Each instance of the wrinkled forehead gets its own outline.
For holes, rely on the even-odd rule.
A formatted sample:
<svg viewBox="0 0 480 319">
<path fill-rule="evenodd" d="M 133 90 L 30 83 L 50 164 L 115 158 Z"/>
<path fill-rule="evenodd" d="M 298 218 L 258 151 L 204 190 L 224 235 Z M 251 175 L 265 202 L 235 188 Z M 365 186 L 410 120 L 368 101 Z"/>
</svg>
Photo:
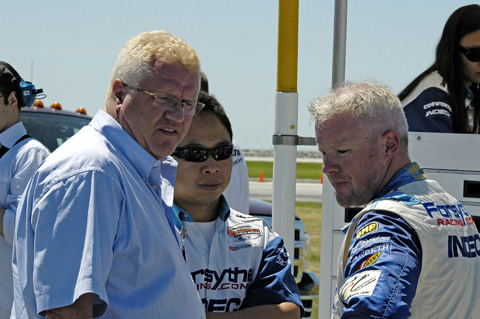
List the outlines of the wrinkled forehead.
<svg viewBox="0 0 480 319">
<path fill-rule="evenodd" d="M 319 148 L 328 147 L 334 147 L 337 145 L 342 145 L 349 142 L 359 142 L 367 140 L 371 134 L 373 125 L 367 121 L 358 118 L 349 113 L 342 113 L 329 119 L 322 123 L 316 123 L 315 130 L 316 140 Z"/>
</svg>

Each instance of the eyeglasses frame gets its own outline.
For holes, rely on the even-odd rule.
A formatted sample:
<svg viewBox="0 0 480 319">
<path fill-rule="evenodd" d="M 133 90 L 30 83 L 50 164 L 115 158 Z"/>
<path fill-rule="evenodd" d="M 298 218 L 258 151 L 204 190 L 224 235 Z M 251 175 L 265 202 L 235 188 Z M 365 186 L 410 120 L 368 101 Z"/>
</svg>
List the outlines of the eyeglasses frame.
<svg viewBox="0 0 480 319">
<path fill-rule="evenodd" d="M 205 104 L 197 101 L 180 101 L 174 98 L 166 96 L 161 96 L 145 90 L 143 89 L 134 87 L 127 84 L 124 85 L 128 86 L 131 90 L 139 91 L 151 96 L 155 101 L 157 103 L 159 103 L 159 99 L 167 100 L 171 100 L 175 102 L 167 111 L 172 111 L 176 109 L 177 105 L 181 104 L 182 105 L 182 109 L 185 115 L 191 116 L 195 116 L 198 115 L 205 106 Z M 187 109 L 184 107 L 189 104 L 190 102 L 191 104 L 195 103 L 195 105 L 193 109 L 193 113 L 189 112 L 191 111 Z"/>
</svg>

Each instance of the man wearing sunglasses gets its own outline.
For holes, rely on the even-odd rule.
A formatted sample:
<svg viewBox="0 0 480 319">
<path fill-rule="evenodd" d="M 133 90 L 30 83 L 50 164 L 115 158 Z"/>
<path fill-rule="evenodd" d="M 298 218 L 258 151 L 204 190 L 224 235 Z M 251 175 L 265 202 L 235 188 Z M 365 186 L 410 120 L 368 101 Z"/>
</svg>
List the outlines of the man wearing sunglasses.
<svg viewBox="0 0 480 319">
<path fill-rule="evenodd" d="M 188 131 L 193 116 L 199 112 L 203 105 L 197 102 L 200 82 L 200 64 L 197 54 L 185 41 L 165 31 L 152 31 L 140 34 L 128 41 L 120 53 L 113 70 L 104 108 L 98 112 L 89 124 L 55 151 L 35 173 L 18 208 L 13 264 L 15 296 L 12 318 L 162 318 L 205 318 L 205 312 L 185 264 L 173 220 L 171 201 L 164 197 L 164 190 L 173 184 L 174 171 L 165 158 L 172 153 Z"/>
<path fill-rule="evenodd" d="M 180 233 L 185 259 L 201 299 L 207 312 L 207 318 L 300 318 L 302 305 L 297 285 L 291 272 L 291 263 L 283 243 L 283 239 L 270 229 L 269 225 L 262 219 L 246 215 L 231 209 L 222 194 L 229 183 L 232 169 L 232 129 L 225 111 L 215 98 L 201 91 L 198 100 L 206 105 L 201 113 L 193 119 L 190 130 L 172 155 L 178 162 L 173 205 L 175 224 Z"/>
</svg>

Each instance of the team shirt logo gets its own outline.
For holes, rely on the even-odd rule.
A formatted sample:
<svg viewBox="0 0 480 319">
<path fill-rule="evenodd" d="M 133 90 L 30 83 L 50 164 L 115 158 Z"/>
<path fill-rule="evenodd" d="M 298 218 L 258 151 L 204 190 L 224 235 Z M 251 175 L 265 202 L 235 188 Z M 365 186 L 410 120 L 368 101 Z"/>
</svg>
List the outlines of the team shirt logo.
<svg viewBox="0 0 480 319">
<path fill-rule="evenodd" d="M 283 247 L 277 249 L 278 255 L 276 259 L 276 263 L 282 266 L 282 267 L 286 267 L 287 266 L 289 262 L 288 253 L 287 253 L 285 248 Z"/>
<path fill-rule="evenodd" d="M 371 296 L 374 291 L 380 276 L 382 272 L 381 270 L 372 270 L 368 271 L 363 271 L 358 273 L 347 279 L 341 288 L 339 295 L 342 300 L 345 304 L 348 304 L 351 298 L 361 296 Z"/>
<path fill-rule="evenodd" d="M 356 271 L 365 268 L 374 264 L 378 261 L 381 254 L 381 252 L 378 252 L 374 254 L 369 256 L 361 263 L 357 266 Z"/>
<path fill-rule="evenodd" d="M 357 232 L 356 237 L 358 239 L 363 236 L 370 233 L 377 231 L 379 228 L 378 224 L 377 222 L 373 222 L 363 227 Z"/>
<path fill-rule="evenodd" d="M 235 241 L 244 241 L 258 238 L 262 235 L 262 231 L 258 228 L 253 227 L 249 225 L 240 225 L 242 226 L 228 227 L 227 230 L 227 234 Z"/>
<path fill-rule="evenodd" d="M 418 164 L 419 163 L 412 163 L 412 164 L 405 168 L 406 169 L 407 169 L 410 175 L 416 180 L 422 180 L 428 178 L 424 171 Z"/>
<path fill-rule="evenodd" d="M 422 203 L 427 213 L 430 218 L 437 218 L 437 226 L 458 226 L 462 227 L 475 224 L 473 219 L 461 203 L 457 202 L 456 205 L 446 205 L 444 204 L 438 205 L 433 202 L 426 202 Z"/>
<path fill-rule="evenodd" d="M 455 258 L 460 256 L 468 258 L 472 258 L 480 256 L 480 234 L 477 233 L 473 235 L 467 236 L 460 236 L 452 235 L 448 236 L 448 258 Z"/>
</svg>

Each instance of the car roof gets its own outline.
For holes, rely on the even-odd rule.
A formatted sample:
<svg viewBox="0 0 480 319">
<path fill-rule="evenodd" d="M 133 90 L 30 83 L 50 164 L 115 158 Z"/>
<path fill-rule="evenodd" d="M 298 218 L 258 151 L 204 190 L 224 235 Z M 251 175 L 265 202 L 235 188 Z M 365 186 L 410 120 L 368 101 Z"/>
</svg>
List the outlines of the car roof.
<svg viewBox="0 0 480 319">
<path fill-rule="evenodd" d="M 76 112 L 65 110 L 61 110 L 49 107 L 37 107 L 34 106 L 30 107 L 23 107 L 19 110 L 22 112 L 27 112 L 44 113 L 59 114 L 67 116 L 77 117 L 89 119 L 92 119 L 92 117 L 86 114 L 80 113 L 81 112 Z"/>
</svg>

